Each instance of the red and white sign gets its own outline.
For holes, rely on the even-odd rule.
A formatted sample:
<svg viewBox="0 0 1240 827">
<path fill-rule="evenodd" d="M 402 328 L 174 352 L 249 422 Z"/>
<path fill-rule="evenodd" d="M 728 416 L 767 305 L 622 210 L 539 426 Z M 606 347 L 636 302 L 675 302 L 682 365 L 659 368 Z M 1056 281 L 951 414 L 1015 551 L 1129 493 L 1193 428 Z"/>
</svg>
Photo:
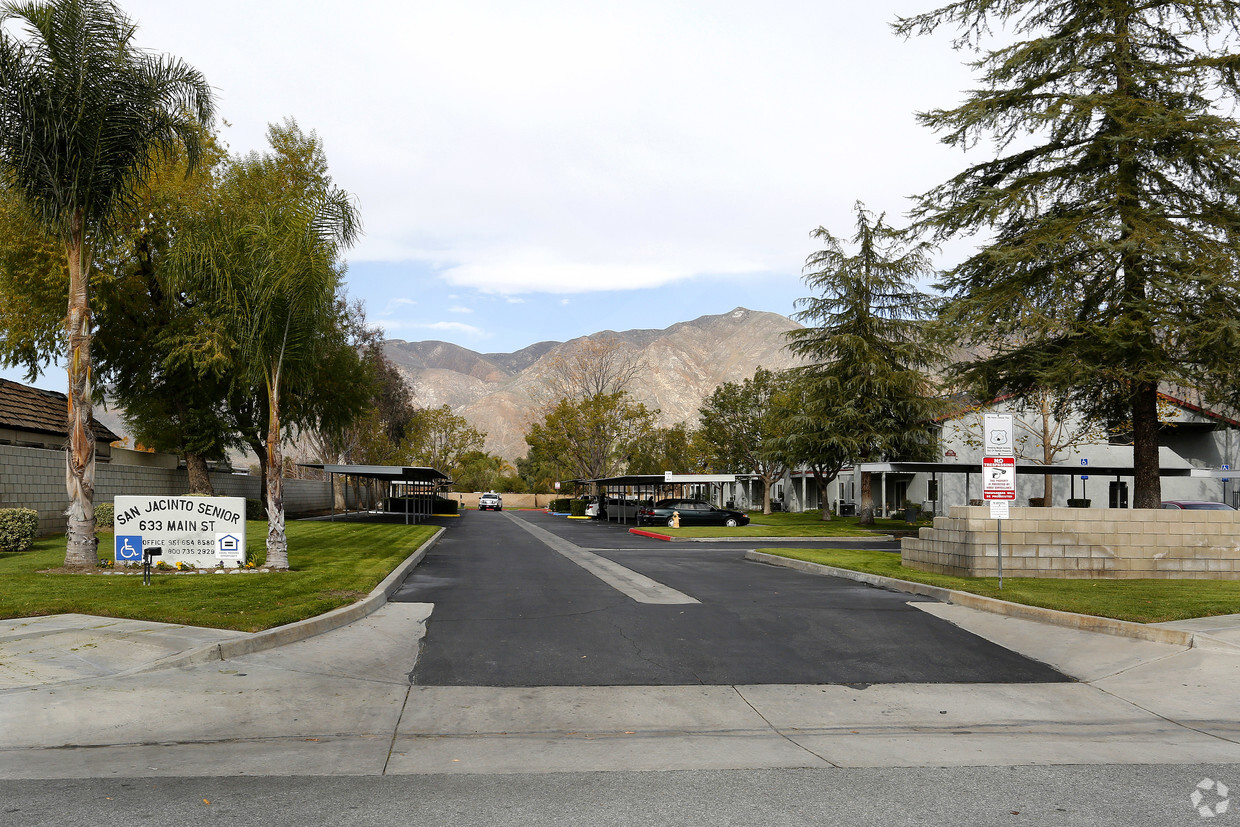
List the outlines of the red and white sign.
<svg viewBox="0 0 1240 827">
<path fill-rule="evenodd" d="M 1016 473 L 1014 457 L 984 457 L 982 465 L 983 475 L 983 499 L 988 500 L 1015 500 L 1015 477 Z"/>
</svg>

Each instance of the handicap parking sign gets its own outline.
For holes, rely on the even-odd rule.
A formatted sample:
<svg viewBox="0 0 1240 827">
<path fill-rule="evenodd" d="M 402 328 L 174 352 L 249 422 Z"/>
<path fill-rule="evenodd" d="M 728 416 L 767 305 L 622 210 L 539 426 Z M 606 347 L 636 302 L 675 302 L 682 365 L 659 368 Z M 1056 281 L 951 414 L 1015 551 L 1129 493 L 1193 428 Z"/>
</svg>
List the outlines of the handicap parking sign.
<svg viewBox="0 0 1240 827">
<path fill-rule="evenodd" d="M 142 539 L 141 535 L 133 536 L 126 536 L 116 535 L 115 540 L 115 558 L 117 562 L 141 562 L 143 558 L 142 545 Z"/>
</svg>

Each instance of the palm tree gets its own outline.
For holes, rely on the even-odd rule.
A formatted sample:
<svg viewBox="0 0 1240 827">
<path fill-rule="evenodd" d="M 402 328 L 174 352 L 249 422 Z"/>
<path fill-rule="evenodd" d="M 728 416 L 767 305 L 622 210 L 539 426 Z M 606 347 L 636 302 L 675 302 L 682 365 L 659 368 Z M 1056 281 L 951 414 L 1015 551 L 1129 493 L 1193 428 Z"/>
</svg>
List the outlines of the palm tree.
<svg viewBox="0 0 1240 827">
<path fill-rule="evenodd" d="M 50 2 L 6 2 L 0 5 L 0 23 L 17 20 L 24 28 L 24 40 L 0 30 L 0 165 L 32 215 L 63 242 L 69 271 L 69 293 L 65 332 L 67 344 L 69 445 L 67 449 L 68 535 L 66 567 L 93 567 L 97 560 L 94 509 L 94 444 L 91 381 L 89 279 L 95 247 L 112 229 L 113 219 L 131 203 L 135 187 L 157 157 L 175 147 L 185 147 L 191 167 L 198 161 L 200 126 L 214 119 L 210 89 L 197 71 L 177 59 L 151 55 L 132 45 L 136 28 L 114 3 L 104 0 L 54 0 Z"/>
<path fill-rule="evenodd" d="M 286 395 L 302 392 L 329 353 L 333 329 L 339 322 L 337 295 L 343 273 L 338 254 L 354 241 L 361 228 L 351 195 L 332 184 L 318 137 L 304 132 L 291 120 L 267 130 L 273 153 L 234 158 L 221 180 L 216 210 L 182 231 L 172 254 L 173 265 L 195 292 L 217 304 L 214 317 L 227 324 L 236 347 L 238 365 L 235 379 L 237 395 L 266 413 L 265 480 L 268 518 L 267 565 L 276 568 L 289 567 L 282 492 L 284 409 Z"/>
</svg>

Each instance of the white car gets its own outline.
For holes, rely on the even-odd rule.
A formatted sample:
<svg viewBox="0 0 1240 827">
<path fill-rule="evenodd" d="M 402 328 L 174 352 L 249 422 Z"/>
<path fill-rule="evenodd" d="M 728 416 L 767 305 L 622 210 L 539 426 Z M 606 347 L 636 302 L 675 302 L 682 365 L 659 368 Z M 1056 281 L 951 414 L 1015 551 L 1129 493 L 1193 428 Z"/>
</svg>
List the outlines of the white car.
<svg viewBox="0 0 1240 827">
<path fill-rule="evenodd" d="M 502 497 L 497 493 L 484 493 L 480 498 L 479 503 L 479 510 L 489 510 L 502 511 Z"/>
</svg>

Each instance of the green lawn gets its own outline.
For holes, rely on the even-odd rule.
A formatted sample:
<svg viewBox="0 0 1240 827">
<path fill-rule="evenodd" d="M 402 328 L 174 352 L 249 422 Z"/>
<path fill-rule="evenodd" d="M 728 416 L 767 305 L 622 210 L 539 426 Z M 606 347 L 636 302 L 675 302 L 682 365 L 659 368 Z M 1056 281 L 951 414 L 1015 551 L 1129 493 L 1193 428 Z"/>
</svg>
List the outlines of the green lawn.
<svg viewBox="0 0 1240 827">
<path fill-rule="evenodd" d="M 368 593 L 401 562 L 432 536 L 436 527 L 292 521 L 287 524 L 292 572 L 237 574 L 154 574 L 152 586 L 143 586 L 141 575 L 38 573 L 62 566 L 66 546 L 63 535 L 39 540 L 31 552 L 0 554 L 0 619 L 64 613 L 80 613 L 254 632 L 311 617 L 354 602 Z M 247 522 L 247 558 L 261 563 L 265 556 L 266 522 Z M 112 533 L 99 532 L 100 558 L 111 558 L 113 543 Z"/>
<path fill-rule="evenodd" d="M 999 590 L 997 578 L 967 578 L 924 572 L 902 566 L 899 554 L 866 550 L 814 550 L 767 548 L 759 550 L 770 554 L 958 590 L 1019 603 L 1059 610 L 1145 623 L 1159 622 L 1215 615 L 1240 613 L 1240 581 L 1143 579 L 1125 580 L 1082 580 L 1005 577 L 1003 589 Z"/>
<path fill-rule="evenodd" d="M 733 528 L 709 526 L 701 526 L 676 529 L 659 526 L 649 529 L 658 533 L 678 538 L 745 537 L 866 537 L 875 533 L 912 532 L 920 525 L 930 526 L 930 521 L 912 525 L 901 519 L 877 519 L 872 527 L 859 527 L 859 517 L 838 517 L 826 522 L 821 521 L 818 509 L 800 513 L 774 513 L 766 516 L 759 512 L 748 512 L 751 520 L 751 525 Z"/>
</svg>

